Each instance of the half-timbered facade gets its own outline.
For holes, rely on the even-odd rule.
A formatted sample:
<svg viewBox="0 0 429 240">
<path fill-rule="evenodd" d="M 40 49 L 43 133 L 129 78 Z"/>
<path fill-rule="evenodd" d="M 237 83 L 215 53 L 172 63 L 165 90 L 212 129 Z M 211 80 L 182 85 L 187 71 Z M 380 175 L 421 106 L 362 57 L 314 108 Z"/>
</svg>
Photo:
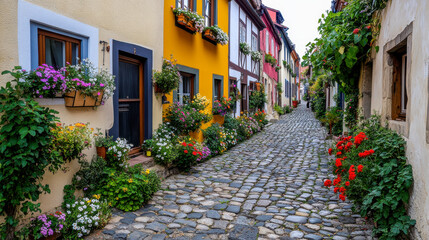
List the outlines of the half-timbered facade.
<svg viewBox="0 0 429 240">
<path fill-rule="evenodd" d="M 237 100 L 236 107 L 236 116 L 240 115 L 241 112 L 245 112 L 249 110 L 249 91 L 255 89 L 260 73 L 260 61 L 253 60 L 250 53 L 245 54 L 245 51 L 240 49 L 240 45 L 246 45 L 251 51 L 258 52 L 259 50 L 259 32 L 266 27 L 265 25 L 252 5 L 246 0 L 234 0 L 229 2 L 230 13 L 229 30 L 230 28 L 229 57 L 229 83 L 230 93 L 240 93 L 241 99 Z"/>
</svg>

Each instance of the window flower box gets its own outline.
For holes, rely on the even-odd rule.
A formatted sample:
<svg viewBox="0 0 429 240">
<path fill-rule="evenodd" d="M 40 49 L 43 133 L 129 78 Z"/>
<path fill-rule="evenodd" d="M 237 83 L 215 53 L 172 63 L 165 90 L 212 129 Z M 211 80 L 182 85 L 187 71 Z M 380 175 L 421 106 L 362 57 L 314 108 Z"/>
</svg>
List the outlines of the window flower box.
<svg viewBox="0 0 429 240">
<path fill-rule="evenodd" d="M 86 95 L 81 92 L 83 91 L 70 91 L 72 92 L 65 93 L 64 97 L 65 99 L 65 106 L 68 107 L 93 107 L 101 105 L 104 93 L 104 91 L 97 92 L 92 95 Z"/>
<path fill-rule="evenodd" d="M 221 29 L 216 25 L 213 26 L 204 28 L 203 38 L 216 45 L 218 43 L 222 45 L 226 45 L 228 43 L 229 39 L 228 35 Z"/>
<path fill-rule="evenodd" d="M 204 24 L 204 18 L 195 12 L 186 9 L 178 8 L 173 9 L 172 7 L 173 14 L 175 15 L 176 22 L 176 26 L 185 30 L 193 34 L 196 32 L 198 32 L 202 33 Z"/>
<path fill-rule="evenodd" d="M 225 116 L 221 115 L 213 115 L 213 121 L 214 123 L 218 123 L 218 124 L 222 125 L 224 124 Z"/>
</svg>

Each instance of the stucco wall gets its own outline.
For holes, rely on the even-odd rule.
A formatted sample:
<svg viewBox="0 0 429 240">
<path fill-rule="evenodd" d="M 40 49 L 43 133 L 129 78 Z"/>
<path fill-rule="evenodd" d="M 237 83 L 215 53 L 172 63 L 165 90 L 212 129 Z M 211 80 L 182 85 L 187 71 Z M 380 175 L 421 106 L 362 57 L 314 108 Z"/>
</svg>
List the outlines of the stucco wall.
<svg viewBox="0 0 429 240">
<path fill-rule="evenodd" d="M 175 25 L 175 17 L 171 8 L 176 6 L 176 0 L 165 0 L 164 9 L 164 24 L 163 28 L 164 34 L 164 58 L 170 58 L 171 53 L 176 60 L 178 64 L 199 70 L 199 93 L 212 101 L 213 99 L 213 74 L 223 76 L 223 95 L 228 97 L 228 45 L 213 44 L 202 38 L 202 34 L 198 33 L 192 34 L 176 26 Z M 217 0 L 217 24 L 224 32 L 228 33 L 228 13 L 229 9 L 227 0 Z M 202 0 L 197 0 L 196 9 L 198 14 L 202 15 Z M 168 101 L 172 102 L 172 94 L 167 95 Z M 203 128 L 208 127 L 207 123 Z M 168 107 L 167 103 L 164 108 Z"/>
<path fill-rule="evenodd" d="M 159 40 L 163 38 L 163 1 L 141 0 L 131 0 L 126 4 L 120 1 L 110 0 L 65 0 L 61 1 L 51 0 L 30 0 L 25 2 L 21 0 L 20 5 L 30 3 L 46 9 L 54 15 L 59 14 L 73 21 L 77 21 L 98 29 L 98 39 L 111 43 L 112 39 L 140 45 L 153 50 L 154 69 L 160 69 L 163 52 L 163 42 Z M 23 20 L 18 18 L 18 0 L 5 0 L 0 2 L 0 39 L 2 43 L 0 47 L 0 71 L 10 69 L 22 63 L 26 59 L 19 59 L 19 45 L 18 32 L 18 22 Z M 78 122 L 90 123 L 91 128 L 109 129 L 113 124 L 113 108 L 112 99 L 108 100 L 106 104 L 95 109 L 89 108 L 82 108 L 74 109 L 66 108 L 60 100 L 54 101 L 44 101 L 52 108 L 58 111 L 61 122 L 68 124 Z M 62 203 L 63 185 L 71 183 L 72 176 L 79 168 L 79 164 L 75 160 L 68 165 L 69 169 L 66 173 L 60 172 L 54 175 L 49 173 L 45 175 L 44 182 L 50 184 L 51 194 L 42 196 L 40 200 L 42 211 L 50 211 Z M 99 67 L 111 69 L 110 63 L 111 59 L 110 53 L 106 52 L 104 66 L 101 45 L 97 45 L 96 49 L 88 49 L 95 52 Z M 161 121 L 161 108 L 160 99 L 153 98 L 153 125 L 155 129 Z M 55 21 L 45 16 L 46 23 L 52 27 L 57 27 Z M 4 85 L 11 78 L 6 76 L 0 76 L 0 86 Z M 95 152 L 95 148 L 86 151 L 90 160 Z"/>
<path fill-rule="evenodd" d="M 401 128 L 408 129 L 408 137 L 403 136 L 407 141 L 407 155 L 409 163 L 413 166 L 414 185 L 412 191 L 409 213 L 417 222 L 414 234 L 413 239 L 429 239 L 429 172 L 426 170 L 429 169 L 429 146 L 426 142 L 426 124 L 428 116 L 428 77 L 427 73 L 429 56 L 428 31 L 429 33 L 429 2 L 425 0 L 410 0 L 406 1 L 392 0 L 382 12 L 380 36 L 377 43 L 380 47 L 380 51 L 374 55 L 372 81 L 372 90 L 371 103 L 372 113 L 382 114 L 382 120 L 389 117 L 391 102 L 389 93 L 392 86 L 389 82 L 391 72 L 386 69 L 388 59 L 383 51 L 383 47 L 390 41 L 395 39 L 412 22 L 411 51 L 407 53 L 410 64 L 407 87 L 408 100 L 407 115 L 407 122 L 399 123 L 395 121 L 390 121 L 390 127 L 402 132 Z"/>
</svg>

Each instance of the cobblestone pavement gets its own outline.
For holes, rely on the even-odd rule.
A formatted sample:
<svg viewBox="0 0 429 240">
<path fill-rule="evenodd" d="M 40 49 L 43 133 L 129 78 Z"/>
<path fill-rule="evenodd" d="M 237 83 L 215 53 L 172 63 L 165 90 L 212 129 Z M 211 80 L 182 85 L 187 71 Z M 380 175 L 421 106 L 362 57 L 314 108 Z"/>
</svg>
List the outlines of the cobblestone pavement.
<svg viewBox="0 0 429 240">
<path fill-rule="evenodd" d="M 326 151 L 329 143 L 324 140 L 326 132 L 308 109 L 303 104 L 292 113 L 284 116 L 276 123 L 270 126 L 247 141 L 238 145 L 223 155 L 214 158 L 195 167 L 191 173 L 175 175 L 163 181 L 162 188 L 145 207 L 135 212 L 126 213 L 115 211 L 109 224 L 103 229 L 91 235 L 86 239 L 238 239 L 242 240 L 261 239 L 371 239 L 371 231 L 363 218 L 352 213 L 350 202 L 342 202 L 334 193 L 323 186 L 323 181 L 330 173 Z"/>
</svg>

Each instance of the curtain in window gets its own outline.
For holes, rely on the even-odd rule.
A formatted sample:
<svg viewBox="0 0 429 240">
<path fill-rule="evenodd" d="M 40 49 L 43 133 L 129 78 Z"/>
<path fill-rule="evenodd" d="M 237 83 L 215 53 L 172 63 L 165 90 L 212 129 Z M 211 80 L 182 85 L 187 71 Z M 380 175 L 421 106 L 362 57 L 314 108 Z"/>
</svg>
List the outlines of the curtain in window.
<svg viewBox="0 0 429 240">
<path fill-rule="evenodd" d="M 57 41 L 53 39 L 46 38 L 46 64 L 52 66 L 56 69 L 58 69 L 65 66 L 65 51 L 64 42 L 60 41 Z"/>
</svg>

